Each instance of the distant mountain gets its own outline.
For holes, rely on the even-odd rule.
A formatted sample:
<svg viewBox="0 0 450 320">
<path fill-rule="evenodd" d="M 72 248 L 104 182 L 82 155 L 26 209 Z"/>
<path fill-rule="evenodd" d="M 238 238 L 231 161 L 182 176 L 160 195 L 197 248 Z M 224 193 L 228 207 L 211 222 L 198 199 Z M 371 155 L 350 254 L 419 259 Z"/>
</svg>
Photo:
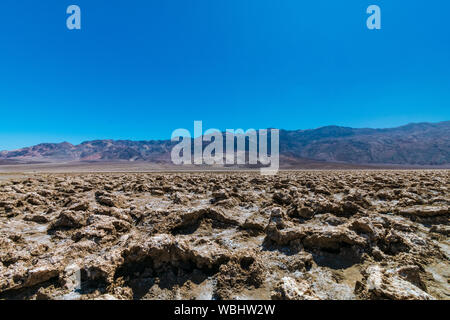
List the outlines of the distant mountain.
<svg viewBox="0 0 450 320">
<path fill-rule="evenodd" d="M 316 129 L 291 131 L 285 130 L 280 130 L 280 142 L 281 166 L 284 162 L 293 165 L 307 161 L 335 162 L 355 164 L 421 165 L 425 166 L 450 165 L 450 121 L 436 123 L 417 123 L 389 129 L 359 129 L 335 126 L 327 126 Z M 170 152 L 175 143 L 168 140 L 155 141 L 97 140 L 74 145 L 66 142 L 60 143 L 45 143 L 17 150 L 0 152 L 0 163 L 49 162 L 88 161 L 143 161 L 157 163 L 170 163 Z"/>
<path fill-rule="evenodd" d="M 312 130 L 282 131 L 280 135 L 280 154 L 289 155 L 295 158 L 306 158 L 318 160 L 354 163 L 379 164 L 424 165 L 442 165 L 450 163 L 450 121 L 436 123 L 422 123 L 410 124 L 396 128 L 382 129 L 358 129 L 334 126 L 328 126 Z"/>
<path fill-rule="evenodd" d="M 84 142 L 78 145 L 73 145 L 67 142 L 59 143 L 45 143 L 12 151 L 4 151 L 0 152 L 0 160 L 20 161 L 49 162 L 76 161 L 118 161 L 122 160 L 133 161 L 170 162 L 170 152 L 173 145 L 176 145 L 169 140 L 157 141 L 140 141 L 118 140 L 97 140 Z"/>
</svg>

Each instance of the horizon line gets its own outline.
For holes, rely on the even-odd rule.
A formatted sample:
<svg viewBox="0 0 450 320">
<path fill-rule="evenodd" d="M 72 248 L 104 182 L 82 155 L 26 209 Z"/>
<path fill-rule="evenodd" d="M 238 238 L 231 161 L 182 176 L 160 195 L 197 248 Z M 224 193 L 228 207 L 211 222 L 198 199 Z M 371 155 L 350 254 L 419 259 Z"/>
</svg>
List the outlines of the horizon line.
<svg viewBox="0 0 450 320">
<path fill-rule="evenodd" d="M 0 149 L 0 152 L 10 152 L 41 145 L 50 144 L 69 144 L 73 146 L 77 146 L 86 143 L 90 142 L 103 141 L 110 141 L 114 142 L 121 141 L 146 142 L 151 141 L 169 141 L 172 139 L 148 139 L 144 140 L 140 139 L 114 139 L 106 138 L 104 139 L 98 138 L 95 139 L 85 140 L 77 144 L 72 143 L 68 141 L 54 142 L 43 142 L 36 144 L 8 150 L 4 149 Z M 402 125 L 391 127 L 380 127 L 376 128 L 364 127 L 354 127 L 335 125 L 331 124 L 314 128 L 302 129 L 295 129 L 291 130 L 287 129 L 279 129 L 281 131 L 308 131 L 317 130 L 330 127 L 334 127 L 352 129 L 365 130 L 363 129 L 374 130 L 382 130 L 395 129 L 405 127 L 410 125 L 431 124 L 435 125 L 450 122 L 450 120 L 443 120 L 445 121 L 431 122 L 410 122 Z M 278 128 L 264 128 L 267 130 L 274 129 Z M 231 129 L 225 129 L 225 131 L 221 131 L 222 133 Z M 263 129 L 256 129 L 256 131 L 261 130 L 265 130 Z"/>
</svg>

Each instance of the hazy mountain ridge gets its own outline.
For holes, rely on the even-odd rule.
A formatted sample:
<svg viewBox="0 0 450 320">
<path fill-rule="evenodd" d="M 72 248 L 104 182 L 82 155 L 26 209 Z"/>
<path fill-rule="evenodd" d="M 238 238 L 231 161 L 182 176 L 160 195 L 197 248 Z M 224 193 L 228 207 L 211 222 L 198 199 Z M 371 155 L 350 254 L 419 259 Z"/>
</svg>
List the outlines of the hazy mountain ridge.
<svg viewBox="0 0 450 320">
<path fill-rule="evenodd" d="M 396 128 L 382 129 L 357 129 L 333 126 L 324 127 L 312 130 L 282 131 L 280 139 L 280 153 L 297 157 L 328 161 L 333 161 L 357 163 L 428 165 L 441 165 L 450 163 L 450 121 L 436 123 L 422 123 L 410 124 Z"/>
<path fill-rule="evenodd" d="M 443 165 L 450 164 L 450 121 L 435 123 L 414 123 L 399 127 L 386 129 L 358 129 L 346 127 L 330 126 L 307 130 L 280 130 L 280 144 L 281 164 L 284 158 L 291 162 L 302 161 L 306 159 L 330 162 L 342 162 L 358 164 L 388 164 L 411 165 Z M 166 140 L 137 141 L 123 140 L 96 140 L 84 142 L 78 145 L 73 145 L 67 142 L 59 143 L 45 143 L 17 150 L 0 152 L 0 161 L 38 161 L 51 162 L 74 161 L 143 161 L 159 163 L 170 163 L 170 150 L 176 143 Z"/>
</svg>

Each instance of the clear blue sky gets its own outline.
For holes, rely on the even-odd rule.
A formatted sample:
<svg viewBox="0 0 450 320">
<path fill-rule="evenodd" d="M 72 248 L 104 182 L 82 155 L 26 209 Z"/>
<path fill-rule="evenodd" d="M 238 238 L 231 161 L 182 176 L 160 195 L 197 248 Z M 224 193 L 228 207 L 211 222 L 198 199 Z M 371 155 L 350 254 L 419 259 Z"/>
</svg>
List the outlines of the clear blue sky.
<svg viewBox="0 0 450 320">
<path fill-rule="evenodd" d="M 450 120 L 450 0 L 347 0 L 343 1 L 327 0 L 141 0 L 114 1 L 98 0 L 1 0 L 0 5 L 0 149 L 12 149 L 42 142 L 80 142 L 93 139 L 168 139 L 175 128 L 193 129 L 193 120 L 202 120 L 205 128 L 256 128 L 306 129 L 332 124 L 356 127 L 389 127 L 413 122 Z M 80 5 L 82 12 L 82 31 L 69 31 L 66 27 L 66 8 L 71 4 Z M 382 8 L 382 30 L 372 32 L 366 28 L 366 8 L 372 3 Z"/>
</svg>

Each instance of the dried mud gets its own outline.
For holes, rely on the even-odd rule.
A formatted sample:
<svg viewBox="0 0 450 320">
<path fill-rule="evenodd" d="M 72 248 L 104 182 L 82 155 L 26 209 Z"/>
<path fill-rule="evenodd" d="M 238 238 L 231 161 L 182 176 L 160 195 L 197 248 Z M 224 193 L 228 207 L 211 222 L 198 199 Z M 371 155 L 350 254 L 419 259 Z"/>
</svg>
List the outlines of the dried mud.
<svg viewBox="0 0 450 320">
<path fill-rule="evenodd" d="M 425 171 L 315 171 L 283 172 L 271 177 L 247 172 L 221 173 L 144 173 L 40 174 L 0 181 L 0 299 L 450 299 L 449 237 L 450 171 Z"/>
</svg>

